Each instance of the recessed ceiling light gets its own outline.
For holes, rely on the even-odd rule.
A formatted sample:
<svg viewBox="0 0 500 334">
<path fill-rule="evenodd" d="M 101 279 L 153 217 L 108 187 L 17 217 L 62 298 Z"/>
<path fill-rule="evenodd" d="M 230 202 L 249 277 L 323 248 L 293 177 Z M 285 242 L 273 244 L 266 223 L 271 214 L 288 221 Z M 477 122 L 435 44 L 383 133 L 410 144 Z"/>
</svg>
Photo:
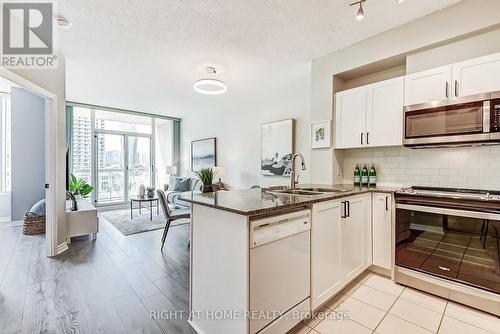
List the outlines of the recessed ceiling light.
<svg viewBox="0 0 500 334">
<path fill-rule="evenodd" d="M 217 79 L 211 78 L 207 78 L 198 80 L 194 84 L 194 90 L 202 94 L 211 95 L 217 95 L 224 94 L 227 90 L 227 85 L 222 81 Z M 214 67 L 207 67 L 206 70 L 208 75 L 211 76 L 215 75 L 216 71 Z"/>
<path fill-rule="evenodd" d="M 363 20 L 365 16 L 364 10 L 363 7 L 363 3 L 367 1 L 368 0 L 361 0 L 350 4 L 350 6 L 355 6 L 359 5 L 359 8 L 356 17 L 357 20 Z"/>
<path fill-rule="evenodd" d="M 68 19 L 61 16 L 57 17 L 56 20 L 57 23 L 61 28 L 68 29 L 72 26 L 72 24 Z"/>
</svg>

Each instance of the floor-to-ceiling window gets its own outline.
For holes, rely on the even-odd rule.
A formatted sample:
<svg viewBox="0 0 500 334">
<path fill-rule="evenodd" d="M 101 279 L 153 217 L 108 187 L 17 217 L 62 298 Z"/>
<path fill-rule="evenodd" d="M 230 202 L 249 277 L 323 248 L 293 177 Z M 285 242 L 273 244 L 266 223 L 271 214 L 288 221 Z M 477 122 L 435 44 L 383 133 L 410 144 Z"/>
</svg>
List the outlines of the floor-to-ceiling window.
<svg viewBox="0 0 500 334">
<path fill-rule="evenodd" d="M 157 187 L 161 187 L 166 181 L 166 166 L 178 164 L 179 141 L 177 137 L 179 133 L 179 119 L 172 118 L 100 107 L 69 103 L 68 107 L 69 129 L 70 163 L 71 172 L 77 177 L 85 178 L 93 185 L 95 190 L 92 194 L 92 201 L 97 205 L 119 204 L 127 202 L 129 198 L 138 194 L 140 185 Z"/>
</svg>

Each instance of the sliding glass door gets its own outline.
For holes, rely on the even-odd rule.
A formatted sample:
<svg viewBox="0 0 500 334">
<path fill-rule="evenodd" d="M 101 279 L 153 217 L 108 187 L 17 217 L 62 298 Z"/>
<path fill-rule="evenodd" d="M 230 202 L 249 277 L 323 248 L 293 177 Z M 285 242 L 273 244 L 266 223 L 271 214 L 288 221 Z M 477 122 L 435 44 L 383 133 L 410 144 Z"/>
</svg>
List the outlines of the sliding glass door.
<svg viewBox="0 0 500 334">
<path fill-rule="evenodd" d="M 95 137 L 96 141 L 96 158 L 97 162 L 96 175 L 96 204 L 102 204 L 125 202 L 126 197 L 125 162 L 125 149 L 124 145 L 125 141 L 125 134 L 96 133 Z"/>
<path fill-rule="evenodd" d="M 151 138 L 144 136 L 134 136 L 131 135 L 127 136 L 128 148 L 128 162 L 127 167 L 128 173 L 128 191 L 129 197 L 136 196 L 139 191 L 139 186 L 142 184 L 146 186 L 152 186 L 153 184 L 151 176 L 152 169 L 151 148 Z"/>
<path fill-rule="evenodd" d="M 141 185 L 161 188 L 168 183 L 167 166 L 178 165 L 179 158 L 180 132 L 180 121 L 171 118 L 110 109 L 71 103 L 67 106 L 68 118 L 68 144 L 70 157 L 69 166 L 71 173 L 77 177 L 87 180 L 95 189 L 89 196 L 95 206 L 121 205 L 127 203 L 132 196 L 137 196 Z"/>
<path fill-rule="evenodd" d="M 126 133 L 120 133 L 96 132 L 95 138 L 96 138 L 97 165 L 96 176 L 97 185 L 96 204 L 100 205 L 107 204 L 117 204 L 126 202 L 130 197 L 138 194 L 140 185 L 152 186 L 152 166 L 151 162 L 152 144 L 150 136 L 131 135 Z"/>
</svg>

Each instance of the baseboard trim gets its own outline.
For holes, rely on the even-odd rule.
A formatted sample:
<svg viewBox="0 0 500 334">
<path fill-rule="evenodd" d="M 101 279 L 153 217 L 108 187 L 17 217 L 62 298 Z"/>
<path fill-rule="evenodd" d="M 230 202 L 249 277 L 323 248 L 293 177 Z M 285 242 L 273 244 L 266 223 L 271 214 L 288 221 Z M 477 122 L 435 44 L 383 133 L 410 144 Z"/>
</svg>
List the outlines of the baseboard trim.
<svg viewBox="0 0 500 334">
<path fill-rule="evenodd" d="M 64 242 L 62 243 L 56 247 L 56 254 L 54 255 L 58 255 L 62 253 L 68 249 L 69 248 L 66 242 Z"/>
<path fill-rule="evenodd" d="M 383 276 L 390 277 L 392 276 L 392 270 L 388 269 L 376 265 L 372 265 L 367 269 L 372 272 Z"/>
</svg>

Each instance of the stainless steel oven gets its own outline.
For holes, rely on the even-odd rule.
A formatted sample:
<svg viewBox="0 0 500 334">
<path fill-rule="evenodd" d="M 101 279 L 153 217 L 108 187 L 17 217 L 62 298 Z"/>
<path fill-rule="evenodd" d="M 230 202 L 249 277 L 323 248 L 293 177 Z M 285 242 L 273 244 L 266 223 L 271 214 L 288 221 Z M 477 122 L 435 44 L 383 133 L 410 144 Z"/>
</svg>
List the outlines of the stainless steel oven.
<svg viewBox="0 0 500 334">
<path fill-rule="evenodd" d="M 396 194 L 395 259 L 395 263 L 399 272 L 421 273 L 421 277 L 433 277 L 435 282 L 446 282 L 437 293 L 431 289 L 432 293 L 441 294 L 445 297 L 479 308 L 487 307 L 487 311 L 500 315 L 500 254 L 499 250 L 500 218 L 500 194 L 491 192 L 471 190 L 458 190 L 415 187 Z M 469 296 L 458 296 L 465 291 L 470 291 Z M 470 297 L 475 296 L 485 296 L 485 299 Z M 488 300 L 494 302 L 489 305 Z"/>
<path fill-rule="evenodd" d="M 450 101 L 436 102 L 405 107 L 404 114 L 404 145 L 412 147 L 440 145 L 452 145 L 476 143 L 500 143 L 500 92 L 460 98 Z"/>
</svg>

